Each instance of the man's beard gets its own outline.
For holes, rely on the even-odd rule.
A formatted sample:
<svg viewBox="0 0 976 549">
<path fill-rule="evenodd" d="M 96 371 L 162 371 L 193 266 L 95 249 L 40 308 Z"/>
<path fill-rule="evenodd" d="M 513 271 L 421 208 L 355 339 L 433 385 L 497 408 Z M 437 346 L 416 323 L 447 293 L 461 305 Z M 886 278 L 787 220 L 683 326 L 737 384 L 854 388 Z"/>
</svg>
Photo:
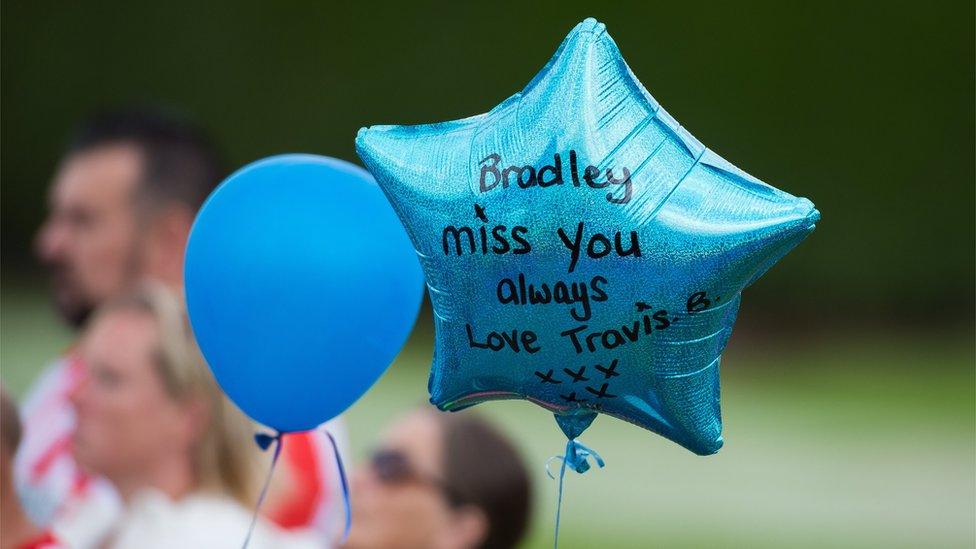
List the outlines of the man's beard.
<svg viewBox="0 0 976 549">
<path fill-rule="evenodd" d="M 70 326 L 76 330 L 81 328 L 96 309 L 97 305 L 92 299 L 81 296 L 82 292 L 77 290 L 75 285 L 71 283 L 66 267 L 59 265 L 49 265 L 49 281 L 53 296 L 54 304 L 61 318 Z"/>
<path fill-rule="evenodd" d="M 73 329 L 77 330 L 83 327 L 94 311 L 95 307 L 90 305 L 70 304 L 61 303 L 56 300 L 56 306 L 60 315 L 64 321 L 70 325 Z"/>
<path fill-rule="evenodd" d="M 77 330 L 83 327 L 87 321 L 102 304 L 106 299 L 110 299 L 111 295 L 101 298 L 93 296 L 83 289 L 83 284 L 75 282 L 70 264 L 59 259 L 45 264 L 47 269 L 56 307 L 61 317 L 68 325 Z M 123 285 L 115 291 L 122 292 L 139 279 L 142 268 L 141 246 L 143 245 L 145 232 L 141 226 L 132 241 L 130 248 L 123 264 Z"/>
</svg>

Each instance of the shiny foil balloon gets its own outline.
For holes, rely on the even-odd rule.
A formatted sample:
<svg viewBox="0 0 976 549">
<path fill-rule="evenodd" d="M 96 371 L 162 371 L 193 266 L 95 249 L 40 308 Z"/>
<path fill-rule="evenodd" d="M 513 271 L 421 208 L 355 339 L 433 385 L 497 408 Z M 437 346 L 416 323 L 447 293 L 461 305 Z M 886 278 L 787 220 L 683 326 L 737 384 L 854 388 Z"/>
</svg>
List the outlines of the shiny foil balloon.
<svg viewBox="0 0 976 549">
<path fill-rule="evenodd" d="M 787 194 L 752 177 L 701 144 L 648 93 L 627 66 L 603 24 L 589 18 L 573 29 L 549 62 L 525 88 L 485 114 L 455 121 L 415 126 L 373 126 L 359 131 L 356 150 L 382 187 L 406 227 L 423 266 L 435 316 L 436 345 L 429 385 L 432 403 L 445 410 L 458 410 L 487 400 L 523 398 L 551 410 L 569 439 L 576 437 L 602 412 L 657 432 L 698 454 L 713 454 L 723 445 L 719 398 L 719 361 L 730 335 L 743 290 L 811 232 L 820 215 L 810 201 Z"/>
</svg>

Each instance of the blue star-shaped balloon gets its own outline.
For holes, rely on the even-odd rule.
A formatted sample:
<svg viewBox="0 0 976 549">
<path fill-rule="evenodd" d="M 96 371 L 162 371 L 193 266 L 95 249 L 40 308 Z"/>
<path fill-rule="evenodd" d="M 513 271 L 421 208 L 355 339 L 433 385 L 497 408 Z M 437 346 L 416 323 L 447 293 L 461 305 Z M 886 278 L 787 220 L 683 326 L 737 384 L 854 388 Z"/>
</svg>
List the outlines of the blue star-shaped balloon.
<svg viewBox="0 0 976 549">
<path fill-rule="evenodd" d="M 578 435 L 602 412 L 650 429 L 699 454 L 712 454 L 722 446 L 719 394 L 719 359 L 731 333 L 742 291 L 811 232 L 820 215 L 810 201 L 782 192 L 743 172 L 701 144 L 669 115 L 635 78 L 602 24 L 589 18 L 571 31 L 551 60 L 525 88 L 485 114 L 455 121 L 419 126 L 375 126 L 359 131 L 356 150 L 393 203 L 422 261 L 435 316 L 436 343 L 429 388 L 433 405 L 455 411 L 491 399 L 524 398 L 551 410 L 570 440 Z"/>
</svg>

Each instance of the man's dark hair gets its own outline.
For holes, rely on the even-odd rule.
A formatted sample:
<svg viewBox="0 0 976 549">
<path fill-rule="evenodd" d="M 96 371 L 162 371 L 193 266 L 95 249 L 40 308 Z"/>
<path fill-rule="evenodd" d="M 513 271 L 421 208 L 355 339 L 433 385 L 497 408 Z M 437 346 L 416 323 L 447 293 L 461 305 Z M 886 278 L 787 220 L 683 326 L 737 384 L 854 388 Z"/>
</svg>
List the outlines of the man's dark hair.
<svg viewBox="0 0 976 549">
<path fill-rule="evenodd" d="M 470 412 L 450 413 L 433 412 L 438 418 L 443 428 L 445 464 L 444 482 L 463 499 L 457 503 L 473 505 L 484 511 L 488 524 L 488 532 L 480 547 L 484 549 L 508 549 L 515 547 L 526 531 L 530 516 L 532 495 L 529 477 L 521 457 L 509 439 L 488 423 Z"/>
<path fill-rule="evenodd" d="M 210 138 L 202 129 L 183 118 L 155 108 L 127 108 L 116 110 L 99 112 L 82 124 L 76 131 L 67 151 L 68 155 L 86 152 L 103 146 L 130 145 L 136 148 L 143 157 L 143 172 L 137 194 L 146 204 L 161 205 L 176 202 L 188 206 L 195 212 L 225 175 L 220 155 Z"/>
</svg>

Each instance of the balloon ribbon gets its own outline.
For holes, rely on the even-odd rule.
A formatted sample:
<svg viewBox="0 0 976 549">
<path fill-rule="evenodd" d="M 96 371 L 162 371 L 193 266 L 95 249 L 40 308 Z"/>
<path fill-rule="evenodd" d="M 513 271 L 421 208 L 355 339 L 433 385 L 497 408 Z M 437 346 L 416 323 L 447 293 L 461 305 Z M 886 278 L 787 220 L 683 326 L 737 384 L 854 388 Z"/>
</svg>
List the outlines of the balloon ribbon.
<svg viewBox="0 0 976 549">
<path fill-rule="evenodd" d="M 554 455 L 546 462 L 546 472 L 551 479 L 556 480 L 550 469 L 551 462 L 557 459 L 562 461 L 559 474 L 559 478 L 554 537 L 554 548 L 558 548 L 558 537 L 560 524 L 564 477 L 568 466 L 579 474 L 583 474 L 591 468 L 588 458 L 592 457 L 594 461 L 600 468 L 604 467 L 605 463 L 598 453 L 576 440 L 572 439 L 567 441 L 566 450 L 564 456 Z"/>
<path fill-rule="evenodd" d="M 254 437 L 256 444 L 265 452 L 273 443 L 275 447 L 269 470 L 257 501 L 247 535 L 242 545 L 242 549 L 247 549 L 249 543 L 253 533 L 259 514 L 260 509 L 267 494 L 271 479 L 283 445 L 283 433 L 277 431 L 273 434 L 265 433 L 256 433 Z"/>
<path fill-rule="evenodd" d="M 346 472 L 335 440 L 331 432 L 325 431 L 331 443 L 334 453 L 335 460 L 340 478 L 343 495 L 343 499 L 345 515 L 345 523 L 343 536 L 341 541 L 345 542 L 349 533 L 351 525 L 351 507 L 349 494 L 349 490 Z"/>
<path fill-rule="evenodd" d="M 247 549 L 250 540 L 258 518 L 259 512 L 267 493 L 273 473 L 281 451 L 283 440 L 283 433 L 278 432 L 274 434 L 264 433 L 256 433 L 254 437 L 257 445 L 265 452 L 273 443 L 275 447 L 270 468 L 257 502 L 247 534 L 241 549 Z M 330 442 L 332 447 L 341 483 L 345 515 L 345 523 L 342 542 L 346 542 L 351 526 L 351 508 L 347 476 L 337 444 L 332 434 L 328 431 L 324 431 Z"/>
</svg>

